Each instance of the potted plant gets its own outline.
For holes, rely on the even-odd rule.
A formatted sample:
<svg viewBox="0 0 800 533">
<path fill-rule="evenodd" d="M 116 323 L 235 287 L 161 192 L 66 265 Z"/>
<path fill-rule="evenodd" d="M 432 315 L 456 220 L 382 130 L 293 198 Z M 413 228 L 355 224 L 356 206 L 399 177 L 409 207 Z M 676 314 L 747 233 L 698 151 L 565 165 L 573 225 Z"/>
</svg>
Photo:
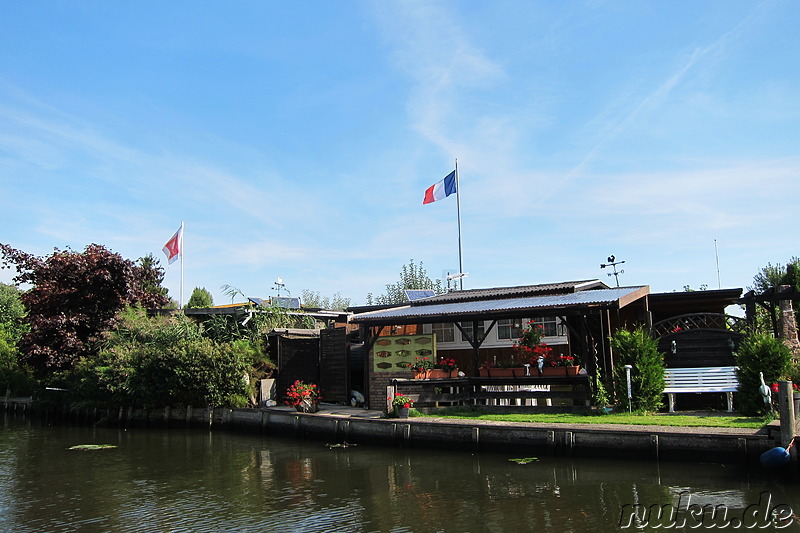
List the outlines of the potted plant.
<svg viewBox="0 0 800 533">
<path fill-rule="evenodd" d="M 307 384 L 300 380 L 296 380 L 287 390 L 286 395 L 287 397 L 286 404 L 294 406 L 298 412 L 313 413 L 318 411 L 318 404 L 321 397 L 319 389 L 316 384 Z"/>
<path fill-rule="evenodd" d="M 516 354 L 524 360 L 528 360 L 530 366 L 539 369 L 539 374 L 542 375 L 541 368 L 545 366 L 544 361 L 552 350 L 545 343 L 541 342 L 544 335 L 543 327 L 539 324 L 529 321 L 526 328 L 522 332 L 518 341 L 514 346 Z M 532 375 L 536 375 L 536 370 L 534 370 Z M 526 376 L 527 372 L 521 374 Z"/>
<path fill-rule="evenodd" d="M 434 366 L 434 367 L 430 372 L 429 377 L 434 378 L 442 378 L 457 377 L 457 365 L 454 359 L 450 358 L 441 358 Z"/>
<path fill-rule="evenodd" d="M 527 327 L 522 332 L 518 341 L 514 346 L 517 350 L 522 352 L 525 354 L 529 354 L 534 348 L 542 343 L 541 341 L 544 333 L 541 325 L 536 324 L 532 321 L 527 321 Z"/>
<path fill-rule="evenodd" d="M 485 361 L 480 365 L 479 370 L 479 376 L 482 377 L 489 377 L 490 375 L 490 371 L 493 367 L 494 365 L 487 361 Z"/>
<path fill-rule="evenodd" d="M 497 362 L 489 372 L 489 377 L 524 377 L 526 374 L 526 368 L 520 363 L 513 359 L 506 361 Z"/>
<path fill-rule="evenodd" d="M 398 392 L 395 392 L 394 397 L 387 398 L 392 401 L 392 406 L 395 413 L 399 418 L 408 418 L 410 409 L 413 405 L 413 401 L 409 397 L 402 394 Z"/>
<path fill-rule="evenodd" d="M 553 350 L 543 344 L 548 351 L 543 360 L 544 362 L 541 368 L 541 375 L 546 376 L 574 376 L 578 374 L 580 367 L 577 356 L 573 355 L 553 355 L 549 352 Z"/>
<path fill-rule="evenodd" d="M 559 357 L 558 366 L 563 367 L 567 376 L 573 376 L 577 375 L 580 370 L 579 360 L 577 356 L 573 355 L 564 355 Z"/>
<path fill-rule="evenodd" d="M 429 375 L 430 371 L 434 368 L 434 363 L 426 356 L 416 356 L 414 362 L 411 367 L 413 374 L 413 379 L 426 379 L 430 377 Z"/>
</svg>

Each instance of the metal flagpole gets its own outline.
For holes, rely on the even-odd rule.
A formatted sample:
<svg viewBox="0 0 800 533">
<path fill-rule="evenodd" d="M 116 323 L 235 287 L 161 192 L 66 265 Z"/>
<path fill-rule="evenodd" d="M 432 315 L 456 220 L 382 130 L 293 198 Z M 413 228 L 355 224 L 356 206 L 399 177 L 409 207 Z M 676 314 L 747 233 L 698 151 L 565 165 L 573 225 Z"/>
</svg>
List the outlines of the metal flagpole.
<svg viewBox="0 0 800 533">
<path fill-rule="evenodd" d="M 180 289 L 180 297 L 179 308 L 182 309 L 183 307 L 184 285 L 184 221 L 182 221 L 181 226 L 179 243 L 180 249 L 181 270 Z"/>
<path fill-rule="evenodd" d="M 464 272 L 462 258 L 462 240 L 461 227 L 460 204 L 460 187 L 458 173 L 457 157 L 455 160 L 455 177 L 457 200 L 458 231 L 458 243 L 459 265 L 459 271 L 460 279 L 459 277 L 460 290 L 463 290 L 463 277 Z"/>
</svg>

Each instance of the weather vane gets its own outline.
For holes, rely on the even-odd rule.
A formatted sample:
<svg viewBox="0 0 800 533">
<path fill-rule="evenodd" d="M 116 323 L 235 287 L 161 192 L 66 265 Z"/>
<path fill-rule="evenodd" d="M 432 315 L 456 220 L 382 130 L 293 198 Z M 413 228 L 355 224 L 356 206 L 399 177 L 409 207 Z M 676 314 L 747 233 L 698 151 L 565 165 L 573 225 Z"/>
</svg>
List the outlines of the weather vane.
<svg viewBox="0 0 800 533">
<path fill-rule="evenodd" d="M 277 290 L 277 297 L 280 297 L 280 293 L 282 289 L 285 289 L 285 285 L 282 280 L 281 276 L 278 276 L 277 279 L 272 288 L 273 290 Z M 287 293 L 289 293 L 288 289 L 287 288 Z"/>
<path fill-rule="evenodd" d="M 619 281 L 618 276 L 624 273 L 624 270 L 620 269 L 618 272 L 616 266 L 625 263 L 625 261 L 616 261 L 615 255 L 610 255 L 608 258 L 608 263 L 600 265 L 600 268 L 613 267 L 613 272 L 608 274 L 609 277 L 613 275 L 616 280 L 616 286 L 619 287 Z"/>
</svg>

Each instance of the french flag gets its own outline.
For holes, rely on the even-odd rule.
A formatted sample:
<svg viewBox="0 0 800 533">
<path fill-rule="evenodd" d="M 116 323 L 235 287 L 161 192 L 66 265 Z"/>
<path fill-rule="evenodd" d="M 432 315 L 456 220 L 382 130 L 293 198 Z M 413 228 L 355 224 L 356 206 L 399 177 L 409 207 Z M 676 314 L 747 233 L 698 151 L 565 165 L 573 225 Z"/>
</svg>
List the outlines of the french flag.
<svg viewBox="0 0 800 533">
<path fill-rule="evenodd" d="M 443 179 L 427 189 L 424 196 L 423 205 L 443 199 L 452 194 L 457 192 L 456 177 L 456 171 L 454 170 Z"/>
</svg>

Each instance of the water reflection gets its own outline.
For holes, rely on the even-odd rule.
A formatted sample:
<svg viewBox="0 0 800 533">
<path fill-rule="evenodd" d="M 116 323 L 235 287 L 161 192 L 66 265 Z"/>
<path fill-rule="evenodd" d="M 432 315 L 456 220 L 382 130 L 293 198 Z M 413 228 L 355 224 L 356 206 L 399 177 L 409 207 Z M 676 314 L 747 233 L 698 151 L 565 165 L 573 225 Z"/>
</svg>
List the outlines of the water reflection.
<svg viewBox="0 0 800 533">
<path fill-rule="evenodd" d="M 173 430 L 121 430 L 75 427 L 49 427 L 28 420 L 5 418 L 0 438 L 0 531 L 79 531 L 257 531 L 261 532 L 448 531 L 548 531 L 571 532 L 616 530 L 624 505 L 678 505 L 681 494 L 691 493 L 697 502 L 709 502 L 736 511 L 758 502 L 760 492 L 769 491 L 775 501 L 800 509 L 800 499 L 786 490 L 786 483 L 736 466 L 562 459 L 546 457 L 528 464 L 515 464 L 505 455 L 370 447 L 328 448 L 324 443 L 231 433 Z M 114 444 L 119 448 L 89 452 L 67 450 L 76 444 Z"/>
</svg>

